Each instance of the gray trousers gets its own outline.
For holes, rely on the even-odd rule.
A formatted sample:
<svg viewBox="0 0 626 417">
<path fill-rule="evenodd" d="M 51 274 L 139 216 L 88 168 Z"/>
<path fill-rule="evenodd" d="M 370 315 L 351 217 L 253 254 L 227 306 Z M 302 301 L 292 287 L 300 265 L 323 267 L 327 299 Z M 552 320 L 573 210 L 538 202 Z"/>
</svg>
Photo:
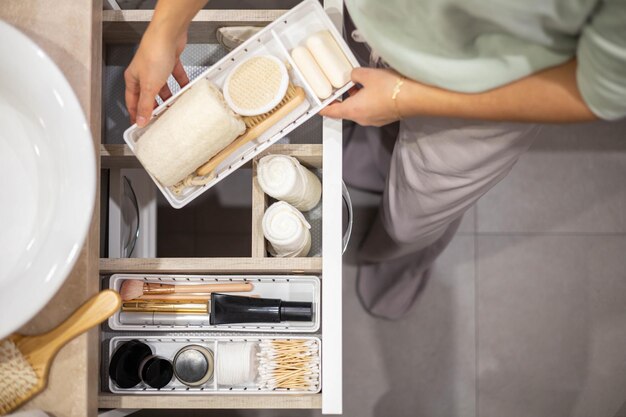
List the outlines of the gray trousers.
<svg viewBox="0 0 626 417">
<path fill-rule="evenodd" d="M 344 177 L 351 186 L 383 193 L 378 215 L 361 246 L 358 256 L 360 261 L 358 291 L 361 301 L 373 315 L 393 319 L 403 316 L 415 300 L 433 262 L 451 240 L 464 213 L 484 194 L 506 176 L 521 155 L 529 148 L 539 129 L 537 125 L 516 123 L 500 123 L 444 118 L 420 118 L 401 121 L 398 134 L 393 126 L 379 128 L 363 127 L 352 124 L 346 128 L 344 151 Z"/>
<path fill-rule="evenodd" d="M 378 214 L 359 250 L 358 294 L 364 307 L 375 316 L 392 319 L 400 318 L 408 311 L 425 283 L 432 264 L 454 236 L 463 215 L 478 199 L 507 175 L 518 159 L 531 145 L 539 129 L 538 125 L 517 123 L 502 123 L 446 118 L 417 117 L 380 128 L 364 127 L 344 121 L 344 178 L 348 184 L 366 190 L 383 193 Z M 345 22 L 347 41 L 361 65 L 374 67 L 387 66 L 363 40 L 347 13 Z"/>
</svg>

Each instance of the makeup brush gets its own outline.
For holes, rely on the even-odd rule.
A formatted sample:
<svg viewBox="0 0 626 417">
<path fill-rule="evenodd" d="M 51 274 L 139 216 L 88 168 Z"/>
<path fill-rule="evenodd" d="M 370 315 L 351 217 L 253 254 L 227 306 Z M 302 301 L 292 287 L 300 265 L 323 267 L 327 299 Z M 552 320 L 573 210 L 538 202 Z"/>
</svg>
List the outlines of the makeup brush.
<svg viewBox="0 0 626 417">
<path fill-rule="evenodd" d="M 222 283 L 195 285 L 196 284 L 184 284 L 176 285 L 170 284 L 148 283 L 141 280 L 124 280 L 121 286 L 120 293 L 123 301 L 136 299 L 146 295 L 157 295 L 161 296 L 173 294 L 209 294 L 215 292 L 243 292 L 252 291 L 253 287 L 251 283 L 247 282 L 235 283 Z M 179 298 L 171 296 L 159 297 L 159 299 L 175 298 Z M 182 300 L 187 297 L 180 297 Z M 193 298 L 198 300 L 198 297 Z"/>
<path fill-rule="evenodd" d="M 167 300 L 180 301 L 197 300 L 208 301 L 211 297 L 211 293 L 202 293 L 200 294 L 161 294 L 147 295 L 145 294 L 131 300 Z M 122 300 L 125 301 L 132 301 L 130 300 Z"/>
<path fill-rule="evenodd" d="M 161 313 L 184 314 L 199 314 L 208 315 L 210 310 L 210 302 L 206 302 L 202 300 L 176 301 L 168 300 L 146 300 L 134 299 L 136 300 L 125 301 L 122 303 L 121 310 L 123 312 L 146 312 Z"/>
<path fill-rule="evenodd" d="M 41 335 L 33 336 L 27 336 L 15 334 L 0 342 L 0 415 L 4 415 L 20 406 L 45 388 L 51 363 L 58 352 L 67 342 L 108 318 L 120 308 L 121 301 L 118 293 L 112 290 L 105 290 L 95 295 L 81 306 L 63 323 L 49 332 Z"/>
</svg>

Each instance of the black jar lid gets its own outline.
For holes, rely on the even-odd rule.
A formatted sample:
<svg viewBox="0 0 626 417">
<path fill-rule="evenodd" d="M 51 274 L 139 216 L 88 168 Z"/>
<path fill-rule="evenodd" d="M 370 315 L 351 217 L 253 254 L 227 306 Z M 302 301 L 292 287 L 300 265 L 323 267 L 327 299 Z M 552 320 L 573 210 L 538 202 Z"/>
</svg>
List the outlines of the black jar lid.
<svg viewBox="0 0 626 417">
<path fill-rule="evenodd" d="M 168 360 L 157 356 L 153 356 L 143 360 L 141 367 L 140 365 L 139 375 L 144 383 L 153 388 L 160 389 L 167 385 L 172 379 L 174 373 L 172 363 Z"/>
<path fill-rule="evenodd" d="M 152 354 L 152 350 L 148 345 L 137 340 L 131 340 L 120 345 L 112 356 L 109 367 L 109 375 L 114 382 L 121 388 L 127 389 L 136 386 L 141 380 L 139 374 L 139 366 L 144 359 Z"/>
</svg>

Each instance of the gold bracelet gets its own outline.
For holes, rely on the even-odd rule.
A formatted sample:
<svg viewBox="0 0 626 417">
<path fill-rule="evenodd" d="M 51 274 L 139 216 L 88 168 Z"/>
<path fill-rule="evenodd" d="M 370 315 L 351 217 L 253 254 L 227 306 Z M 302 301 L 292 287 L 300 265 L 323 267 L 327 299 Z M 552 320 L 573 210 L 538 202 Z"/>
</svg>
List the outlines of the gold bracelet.
<svg viewBox="0 0 626 417">
<path fill-rule="evenodd" d="M 404 83 L 406 79 L 404 76 L 400 76 L 397 80 L 392 93 L 392 98 L 396 115 L 399 120 L 403 120 L 403 118 L 400 111 L 398 107 L 397 98 L 397 97 L 401 90 L 401 88 Z"/>
</svg>

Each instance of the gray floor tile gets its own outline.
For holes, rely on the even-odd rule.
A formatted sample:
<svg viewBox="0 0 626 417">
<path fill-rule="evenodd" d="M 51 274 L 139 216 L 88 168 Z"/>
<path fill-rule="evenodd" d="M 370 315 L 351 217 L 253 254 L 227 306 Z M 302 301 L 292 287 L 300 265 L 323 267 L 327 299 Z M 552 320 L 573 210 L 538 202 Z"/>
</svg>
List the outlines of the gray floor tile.
<svg viewBox="0 0 626 417">
<path fill-rule="evenodd" d="M 457 236 L 435 264 L 432 276 L 409 316 L 398 322 L 389 322 L 372 318 L 363 311 L 355 294 L 356 267 L 344 265 L 344 415 L 357 417 L 393 417 L 397 416 L 430 417 L 440 416 L 461 417 L 475 415 L 474 250 L 473 237 Z"/>
<path fill-rule="evenodd" d="M 626 341 L 626 236 L 480 236 L 478 240 L 478 361 L 479 385 L 478 408 L 480 417 L 543 417 L 576 416 L 611 417 L 624 414 L 626 399 L 626 354 L 624 348 Z"/>
<path fill-rule="evenodd" d="M 473 234 L 476 230 L 476 218 L 477 208 L 475 204 L 465 213 L 461 222 L 458 229 L 457 233 L 466 234 Z"/>
<path fill-rule="evenodd" d="M 507 177 L 479 201 L 477 231 L 482 232 L 562 232 L 599 233 L 626 232 L 626 144 L 626 121 L 615 123 L 604 122 L 566 126 L 546 126 L 529 152 L 525 154 Z"/>
</svg>

